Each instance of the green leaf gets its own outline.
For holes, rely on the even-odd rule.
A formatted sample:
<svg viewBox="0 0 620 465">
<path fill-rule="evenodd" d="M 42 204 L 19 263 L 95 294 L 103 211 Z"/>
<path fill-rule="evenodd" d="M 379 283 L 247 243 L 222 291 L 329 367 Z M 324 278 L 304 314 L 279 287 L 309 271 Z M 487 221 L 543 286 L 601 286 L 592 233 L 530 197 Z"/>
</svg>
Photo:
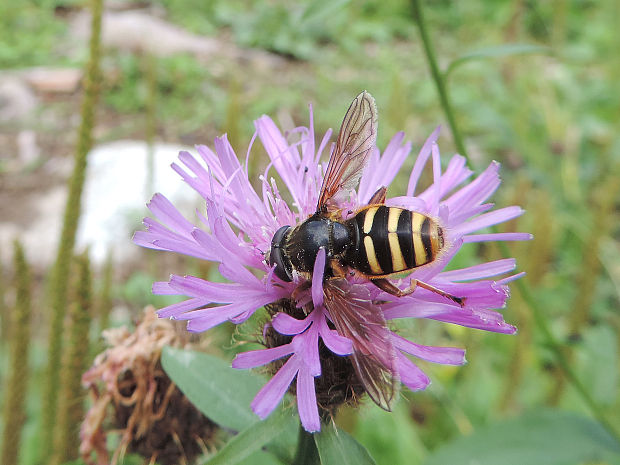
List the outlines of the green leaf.
<svg viewBox="0 0 620 465">
<path fill-rule="evenodd" d="M 162 364 L 166 372 L 182 391 L 198 409 L 213 421 L 226 428 L 236 431 L 241 431 L 252 425 L 259 423 L 259 418 L 250 410 L 250 402 L 266 380 L 247 371 L 232 369 L 228 363 L 214 356 L 205 353 L 165 347 L 162 356 Z M 296 441 L 297 424 L 291 424 L 288 429 L 273 437 L 267 447 L 271 453 L 281 460 L 285 460 L 293 454 Z"/>
<path fill-rule="evenodd" d="M 239 461 L 239 465 L 281 465 L 284 463 L 279 460 L 272 454 L 263 450 L 258 450 L 245 459 L 240 462 Z"/>
<path fill-rule="evenodd" d="M 462 55 L 458 57 L 450 63 L 444 73 L 446 79 L 452 71 L 457 67 L 469 61 L 481 59 L 497 58 L 525 54 L 551 54 L 552 50 L 548 47 L 538 45 L 513 43 L 515 44 L 505 44 L 497 46 L 489 47 L 473 51 Z"/>
<path fill-rule="evenodd" d="M 204 465 L 231 465 L 240 464 L 254 453 L 260 451 L 262 447 L 268 443 L 288 429 L 295 429 L 298 421 L 296 416 L 292 414 L 290 410 L 284 410 L 280 409 L 271 414 L 268 418 L 252 425 L 234 437 L 214 456 L 209 459 Z M 245 463 L 252 463 L 250 460 Z"/>
<path fill-rule="evenodd" d="M 573 465 L 619 458 L 620 444 L 597 422 L 589 418 L 573 413 L 554 410 L 541 410 L 479 429 L 470 436 L 459 438 L 441 447 L 425 461 L 423 465 L 524 465 Z"/>
<path fill-rule="evenodd" d="M 318 450 L 322 465 L 377 465 L 366 449 L 351 436 L 343 430 L 338 429 L 331 423 L 327 425 L 323 425 L 321 432 L 314 435 L 315 442 Z"/>
<path fill-rule="evenodd" d="M 397 464 L 418 465 L 422 463 L 422 459 L 426 456 L 426 449 L 420 438 L 412 421 L 408 403 L 402 401 L 397 403 L 392 412 L 388 412 L 373 404 L 364 409 L 360 414 L 353 433 L 356 439 L 361 442 L 376 460 L 378 465 L 383 464 Z"/>
<path fill-rule="evenodd" d="M 350 0 L 316 0 L 308 3 L 301 16 L 301 21 L 303 22 L 318 21 L 323 20 L 336 13 L 350 2 Z"/>
<path fill-rule="evenodd" d="M 294 419 L 288 427 L 269 443 L 267 444 L 266 449 L 283 463 L 292 463 L 293 458 L 295 453 L 298 440 L 298 436 L 297 431 L 299 427 L 299 417 L 295 414 Z"/>
<path fill-rule="evenodd" d="M 613 406 L 618 392 L 619 374 L 619 363 L 617 332 L 612 328 L 605 325 L 598 325 L 586 329 L 583 334 L 582 346 L 577 353 L 577 371 L 582 380 L 587 380 L 593 397 L 602 405 Z"/>
<path fill-rule="evenodd" d="M 179 388 L 202 413 L 216 423 L 222 426 L 236 431 L 240 431 L 257 422 L 259 418 L 250 410 L 250 403 L 260 388 L 264 384 L 264 380 L 246 371 L 237 370 L 230 367 L 228 363 L 212 355 L 193 351 L 165 347 L 162 354 L 162 367 Z"/>
</svg>

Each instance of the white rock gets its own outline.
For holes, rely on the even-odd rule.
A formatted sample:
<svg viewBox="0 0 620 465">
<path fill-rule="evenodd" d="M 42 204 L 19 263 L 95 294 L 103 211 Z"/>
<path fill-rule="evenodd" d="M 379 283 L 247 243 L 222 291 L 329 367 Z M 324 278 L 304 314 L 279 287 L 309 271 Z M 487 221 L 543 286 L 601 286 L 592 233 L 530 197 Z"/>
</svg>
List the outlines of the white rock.
<svg viewBox="0 0 620 465">
<path fill-rule="evenodd" d="M 36 138 L 36 132 L 30 129 L 26 130 L 23 130 L 18 133 L 17 138 L 18 155 L 21 166 L 26 166 L 31 164 L 38 160 L 40 156 L 40 150 Z"/>
<path fill-rule="evenodd" d="M 3 76 L 0 80 L 0 122 L 9 123 L 18 123 L 26 119 L 37 106 L 38 100 L 29 87 L 18 76 Z"/>
<path fill-rule="evenodd" d="M 221 46 L 217 40 L 192 34 L 161 19 L 152 16 L 142 11 L 134 11 L 112 12 L 108 11 L 102 15 L 102 42 L 104 46 L 137 52 L 146 52 L 159 56 L 167 56 L 184 52 L 207 56 L 217 51 Z M 72 28 L 74 34 L 82 40 L 87 40 L 89 35 L 90 21 L 89 15 L 85 13 L 76 16 Z"/>
<path fill-rule="evenodd" d="M 98 263 L 104 262 L 110 250 L 117 261 L 123 261 L 132 257 L 140 249 L 130 241 L 135 230 L 143 229 L 141 221 L 148 212 L 145 206 L 155 192 L 161 192 L 183 212 L 191 218 L 196 207 L 199 207 L 199 197 L 170 167 L 171 163 L 177 160 L 179 150 L 192 150 L 185 147 L 168 144 L 155 144 L 154 149 L 154 176 L 152 189 L 148 185 L 147 163 L 148 153 L 147 143 L 140 141 L 122 140 L 95 147 L 89 155 L 87 178 L 82 203 L 82 213 L 76 242 L 78 249 L 90 245 L 91 259 Z"/>
<path fill-rule="evenodd" d="M 131 52 L 146 53 L 161 57 L 184 53 L 193 54 L 199 61 L 208 62 L 212 67 L 214 59 L 221 59 L 228 63 L 232 60 L 242 61 L 244 65 L 271 71 L 275 68 L 280 68 L 285 65 L 285 60 L 274 54 L 258 49 L 245 49 L 218 37 L 201 36 L 189 32 L 184 29 L 157 17 L 144 10 L 132 11 L 105 11 L 102 17 L 102 42 L 103 46 Z M 90 35 L 90 15 L 86 11 L 76 15 L 72 21 L 70 29 L 74 42 L 81 43 L 87 43 Z M 211 72 L 215 71 L 210 67 Z"/>
<path fill-rule="evenodd" d="M 40 269 L 49 267 L 54 262 L 66 199 L 66 189 L 63 185 L 41 193 L 35 202 L 29 202 L 28 218 L 22 218 L 19 222 L 2 219 L 0 223 L 0 247 L 2 254 L 2 261 L 10 264 L 13 239 L 17 238 L 22 243 L 26 257 L 32 266 Z M 22 224 L 27 219 L 27 226 Z"/>
<path fill-rule="evenodd" d="M 78 89 L 84 72 L 80 69 L 70 68 L 50 68 L 38 67 L 22 71 L 23 79 L 36 91 L 43 93 L 73 93 Z"/>
<path fill-rule="evenodd" d="M 154 176 L 152 189 L 147 187 L 147 144 L 142 141 L 122 140 L 95 147 L 89 155 L 87 174 L 82 200 L 82 209 L 76 241 L 76 252 L 89 246 L 92 261 L 97 264 L 104 263 L 111 250 L 117 263 L 123 263 L 134 258 L 140 249 L 131 241 L 134 231 L 144 229 L 140 221 L 149 213 L 145 206 L 155 192 L 160 192 L 176 205 L 187 218 L 193 221 L 196 208 L 204 209 L 204 202 L 200 202 L 200 197 L 169 167 L 177 158 L 178 152 L 189 148 L 171 144 L 154 144 Z M 13 239 L 18 238 L 22 241 L 29 261 L 39 268 L 50 267 L 55 259 L 67 197 L 67 185 L 62 185 L 40 193 L 29 203 L 31 211 L 18 222 L 4 218 L 0 219 L 0 251 L 4 262 L 9 261 Z"/>
</svg>

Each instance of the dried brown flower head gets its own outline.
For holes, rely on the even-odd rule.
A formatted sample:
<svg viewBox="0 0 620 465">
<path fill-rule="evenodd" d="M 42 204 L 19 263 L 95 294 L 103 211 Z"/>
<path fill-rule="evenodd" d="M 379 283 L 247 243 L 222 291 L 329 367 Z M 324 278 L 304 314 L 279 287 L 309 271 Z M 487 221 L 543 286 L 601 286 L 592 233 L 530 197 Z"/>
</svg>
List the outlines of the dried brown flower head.
<svg viewBox="0 0 620 465">
<path fill-rule="evenodd" d="M 82 381 L 94 401 L 82 425 L 80 435 L 81 439 L 80 452 L 87 464 L 116 464 L 126 452 L 134 452 L 163 465 L 189 463 L 198 455 L 208 450 L 216 432 L 216 425 L 199 412 L 168 377 L 161 367 L 161 352 L 164 346 L 185 347 L 189 344 L 187 332 L 177 331 L 173 322 L 157 318 L 153 308 L 146 308 L 142 320 L 131 333 L 125 328 L 117 328 L 104 331 L 104 337 L 110 347 L 97 356 L 93 365 L 83 376 Z M 107 433 L 113 431 L 120 432 L 120 441 L 110 460 L 107 448 Z"/>
</svg>

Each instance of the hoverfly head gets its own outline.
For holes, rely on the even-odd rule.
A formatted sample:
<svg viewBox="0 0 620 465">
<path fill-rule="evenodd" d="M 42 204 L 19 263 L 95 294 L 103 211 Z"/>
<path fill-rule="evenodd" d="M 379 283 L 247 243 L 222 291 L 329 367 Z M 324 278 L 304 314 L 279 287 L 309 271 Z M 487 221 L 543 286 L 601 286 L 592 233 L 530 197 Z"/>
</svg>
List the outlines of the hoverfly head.
<svg viewBox="0 0 620 465">
<path fill-rule="evenodd" d="M 282 227 L 276 231 L 272 240 L 270 249 L 268 253 L 267 260 L 270 266 L 275 265 L 274 274 L 287 283 L 293 281 L 293 272 L 291 262 L 284 250 L 284 245 L 290 226 L 287 225 Z"/>
</svg>

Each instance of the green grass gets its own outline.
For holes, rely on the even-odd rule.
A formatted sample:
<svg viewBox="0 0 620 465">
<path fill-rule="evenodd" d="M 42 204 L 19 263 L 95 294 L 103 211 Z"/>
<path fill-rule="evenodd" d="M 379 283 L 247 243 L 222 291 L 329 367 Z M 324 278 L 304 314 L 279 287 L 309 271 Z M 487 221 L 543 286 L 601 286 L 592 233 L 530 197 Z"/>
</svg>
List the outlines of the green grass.
<svg viewBox="0 0 620 465">
<path fill-rule="evenodd" d="M 620 174 L 620 138 L 618 128 L 620 62 L 617 58 L 617 19 L 620 8 L 614 0 L 499 1 L 425 2 L 426 17 L 442 70 L 473 51 L 480 57 L 455 66 L 448 79 L 448 87 L 473 170 L 480 172 L 492 160 L 501 161 L 504 183 L 494 198 L 499 206 L 519 204 L 528 211 L 510 229 L 535 232 L 537 238 L 530 244 L 509 244 L 545 317 L 555 336 L 571 350 L 571 366 L 616 426 L 620 426 L 619 345 L 620 249 L 618 245 L 618 182 Z M 210 144 L 212 136 L 228 131 L 242 155 L 254 130 L 252 120 L 265 113 L 273 117 L 290 114 L 295 123 L 307 125 L 307 103 L 313 103 L 317 134 L 339 125 L 345 106 L 358 91 L 365 88 L 376 97 L 379 109 L 379 144 L 382 148 L 396 131 L 404 130 L 417 148 L 439 123 L 444 127 L 439 145 L 445 157 L 454 152 L 454 146 L 432 82 L 407 0 L 320 3 L 255 0 L 244 2 L 181 0 L 161 0 L 169 19 L 193 32 L 222 38 L 235 44 L 278 54 L 278 64 L 257 69 L 220 58 L 207 64 L 187 55 L 156 60 L 156 110 L 158 137 Z M 378 465 L 410 456 L 412 464 L 421 464 L 427 454 L 453 438 L 524 411 L 554 404 L 566 410 L 589 412 L 582 400 L 568 384 L 553 398 L 559 378 L 555 360 L 524 301 L 513 286 L 513 296 L 504 312 L 506 320 L 521 328 L 517 336 L 511 337 L 424 322 L 405 328 L 421 344 L 467 346 L 469 364 L 458 369 L 424 365 L 434 382 L 427 392 L 405 395 L 412 402 L 389 418 L 373 411 L 354 416 L 348 427 L 375 455 Z M 71 62 L 56 45 L 63 39 L 67 25 L 53 14 L 54 2 L 33 2 L 0 6 L 0 66 L 14 68 Z M 148 75 L 145 58 L 109 49 L 105 61 L 104 109 L 141 127 L 148 101 Z M 158 276 L 138 272 L 129 277 L 117 297 L 135 309 L 154 300 L 143 295 L 152 279 L 166 279 L 170 270 L 158 270 Z M 456 260 L 460 266 L 501 257 L 497 248 L 468 245 Z M 517 54 L 497 53 L 497 47 L 510 43 L 541 47 L 541 53 Z M 404 430 L 420 444 L 415 454 L 397 441 L 406 441 Z M 400 433 L 373 436 L 374 423 Z M 577 325 L 580 335 L 570 345 L 571 327 Z"/>
<path fill-rule="evenodd" d="M 54 8 L 58 2 L 54 0 L 26 0 L 18 2 L 3 2 L 0 6 L 0 68 L 33 66 L 66 60 L 58 46 L 66 30 L 64 22 L 54 17 Z"/>
</svg>

